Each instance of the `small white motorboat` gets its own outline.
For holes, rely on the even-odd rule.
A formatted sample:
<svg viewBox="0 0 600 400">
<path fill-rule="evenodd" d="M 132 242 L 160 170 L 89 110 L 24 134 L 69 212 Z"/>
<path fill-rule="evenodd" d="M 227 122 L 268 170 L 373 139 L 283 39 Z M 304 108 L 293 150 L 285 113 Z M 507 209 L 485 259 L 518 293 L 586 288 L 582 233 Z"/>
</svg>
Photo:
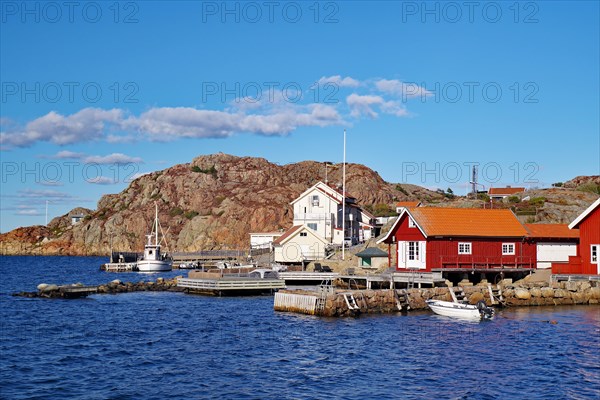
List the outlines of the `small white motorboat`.
<svg viewBox="0 0 600 400">
<path fill-rule="evenodd" d="M 452 302 L 437 300 L 427 300 L 426 303 L 434 313 L 444 316 L 459 318 L 475 320 L 491 319 L 494 314 L 494 310 L 490 308 L 482 301 L 479 302 L 475 305 Z"/>
</svg>

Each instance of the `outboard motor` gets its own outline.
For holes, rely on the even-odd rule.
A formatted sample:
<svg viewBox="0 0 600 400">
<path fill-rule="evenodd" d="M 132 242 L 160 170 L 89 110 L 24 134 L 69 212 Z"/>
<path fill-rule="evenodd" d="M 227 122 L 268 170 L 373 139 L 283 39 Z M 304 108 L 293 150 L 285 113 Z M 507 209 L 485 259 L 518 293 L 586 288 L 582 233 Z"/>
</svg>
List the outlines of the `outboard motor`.
<svg viewBox="0 0 600 400">
<path fill-rule="evenodd" d="M 494 310 L 486 305 L 486 303 L 482 300 L 481 300 L 476 304 L 482 318 L 483 319 L 490 319 L 492 318 L 494 314 Z"/>
</svg>

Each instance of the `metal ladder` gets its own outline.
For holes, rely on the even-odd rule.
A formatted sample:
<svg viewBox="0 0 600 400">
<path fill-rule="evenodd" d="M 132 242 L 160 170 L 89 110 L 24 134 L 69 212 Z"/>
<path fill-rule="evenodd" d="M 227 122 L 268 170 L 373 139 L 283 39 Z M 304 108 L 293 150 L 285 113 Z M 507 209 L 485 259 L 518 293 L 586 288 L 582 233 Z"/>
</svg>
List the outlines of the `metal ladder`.
<svg viewBox="0 0 600 400">
<path fill-rule="evenodd" d="M 335 289 L 331 283 L 331 280 L 324 280 L 319 287 L 318 296 L 316 302 L 316 314 L 322 314 L 325 308 L 326 300 L 328 294 L 334 293 Z"/>
<path fill-rule="evenodd" d="M 343 293 L 344 298 L 349 309 L 353 311 L 360 310 L 360 308 L 354 297 L 355 296 L 351 293 L 347 292 L 348 293 Z"/>
<path fill-rule="evenodd" d="M 411 268 L 409 278 L 407 284 L 407 289 L 413 289 L 415 285 L 416 275 L 416 270 Z"/>
<path fill-rule="evenodd" d="M 394 290 L 395 299 L 397 307 L 399 311 L 403 311 L 405 308 L 407 311 L 411 309 L 410 308 L 407 290 L 403 289 L 399 289 L 401 290 Z"/>
<path fill-rule="evenodd" d="M 488 290 L 492 305 L 494 305 L 498 304 L 503 305 L 505 304 L 504 299 L 502 295 L 502 291 L 500 287 L 496 285 L 496 288 L 492 288 L 491 284 L 488 285 Z"/>
</svg>

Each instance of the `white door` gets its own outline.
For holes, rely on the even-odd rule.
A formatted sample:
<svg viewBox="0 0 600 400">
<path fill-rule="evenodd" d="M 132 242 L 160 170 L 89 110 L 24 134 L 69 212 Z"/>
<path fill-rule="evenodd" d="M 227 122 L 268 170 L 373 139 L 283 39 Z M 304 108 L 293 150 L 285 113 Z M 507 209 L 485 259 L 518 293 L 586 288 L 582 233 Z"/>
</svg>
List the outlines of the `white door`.
<svg viewBox="0 0 600 400">
<path fill-rule="evenodd" d="M 426 251 L 425 253 L 426 245 L 426 241 L 407 241 L 407 242 L 398 242 L 398 263 L 400 268 L 413 269 L 425 269 Z"/>
</svg>

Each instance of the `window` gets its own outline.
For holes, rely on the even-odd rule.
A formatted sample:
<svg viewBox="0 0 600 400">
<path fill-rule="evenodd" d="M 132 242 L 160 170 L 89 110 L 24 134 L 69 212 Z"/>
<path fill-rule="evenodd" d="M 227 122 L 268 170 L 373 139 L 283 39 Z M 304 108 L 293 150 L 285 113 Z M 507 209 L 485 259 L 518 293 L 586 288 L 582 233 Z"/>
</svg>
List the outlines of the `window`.
<svg viewBox="0 0 600 400">
<path fill-rule="evenodd" d="M 458 254 L 470 254 L 472 253 L 471 248 L 471 243 L 469 242 L 459 242 L 458 245 Z"/>
<path fill-rule="evenodd" d="M 317 224 L 315 223 L 309 223 L 308 222 L 307 227 L 315 231 L 317 230 Z"/>
<path fill-rule="evenodd" d="M 298 235 L 302 237 L 307 237 L 307 232 L 302 232 Z"/>
<path fill-rule="evenodd" d="M 361 266 L 365 266 L 368 267 L 372 266 L 372 264 L 371 257 L 365 257 L 361 258 Z"/>
<path fill-rule="evenodd" d="M 419 242 L 418 242 L 410 241 L 412 242 L 408 242 L 408 260 L 419 260 Z"/>
<path fill-rule="evenodd" d="M 409 217 L 408 220 L 408 227 L 410 228 L 414 228 L 416 226 L 414 221 L 413 219 Z"/>
<path fill-rule="evenodd" d="M 313 195 L 312 198 L 312 205 L 315 206 L 319 206 L 319 196 L 317 195 Z"/>
<path fill-rule="evenodd" d="M 515 244 L 513 243 L 503 243 L 502 246 L 502 255 L 514 255 L 515 253 Z"/>
<path fill-rule="evenodd" d="M 600 245 L 596 244 L 592 245 L 591 244 L 590 259 L 591 263 L 596 264 L 600 263 L 599 262 L 599 259 L 598 254 L 600 250 Z"/>
</svg>

